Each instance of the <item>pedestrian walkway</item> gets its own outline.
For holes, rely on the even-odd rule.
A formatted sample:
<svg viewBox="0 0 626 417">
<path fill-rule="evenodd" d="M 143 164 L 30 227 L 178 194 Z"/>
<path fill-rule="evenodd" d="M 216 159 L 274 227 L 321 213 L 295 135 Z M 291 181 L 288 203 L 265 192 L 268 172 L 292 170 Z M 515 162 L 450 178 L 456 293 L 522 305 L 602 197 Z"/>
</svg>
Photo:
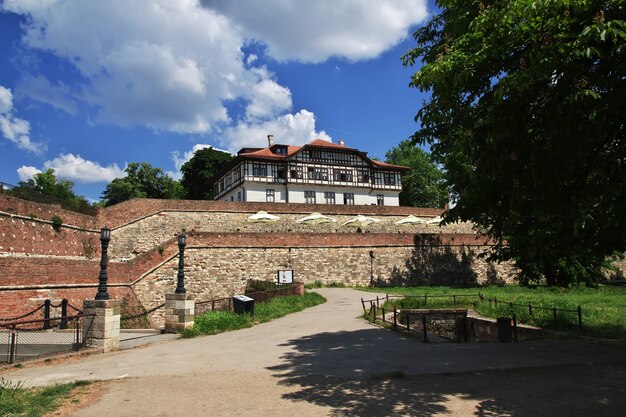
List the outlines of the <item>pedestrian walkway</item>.
<svg viewBox="0 0 626 417">
<path fill-rule="evenodd" d="M 100 401 L 78 412 L 79 416 L 206 415 L 326 415 L 330 414 L 377 415 L 408 414 L 419 406 L 427 410 L 414 415 L 434 415 L 438 412 L 454 414 L 458 411 L 484 407 L 488 400 L 494 410 L 503 413 L 512 408 L 519 410 L 521 398 L 540 386 L 536 377 L 563 388 L 572 377 L 570 391 L 557 401 L 579 401 L 592 399 L 594 393 L 576 391 L 575 378 L 600 378 L 605 386 L 611 382 L 611 376 L 593 374 L 604 368 L 618 371 L 623 368 L 622 351 L 610 347 L 575 341 L 542 341 L 502 344 L 426 344 L 374 326 L 358 317 L 362 312 L 359 298 L 370 295 L 356 290 L 327 288 L 316 290 L 329 299 L 327 303 L 255 327 L 212 336 L 170 341 L 127 350 L 77 359 L 51 366 L 32 366 L 4 375 L 5 380 L 22 381 L 25 386 L 45 385 L 76 380 L 114 380 Z M 485 373 L 512 369 L 512 373 L 488 374 L 497 386 L 480 389 L 480 385 L 469 381 L 484 378 Z M 625 396 L 616 382 L 615 394 L 599 393 L 623 404 Z M 525 387 L 502 380 L 507 375 L 530 385 Z M 557 415 L 576 415 L 576 413 L 560 414 L 553 400 L 546 408 Z M 511 404 L 496 400 L 498 395 L 506 399 L 510 390 Z M 549 386 L 542 389 L 544 393 L 558 388 Z M 563 375 L 569 380 L 549 380 Z M 623 380 L 624 375 L 616 375 L 616 381 Z M 588 369 L 590 361 L 598 366 Z M 586 381 L 581 390 L 592 385 Z"/>
</svg>

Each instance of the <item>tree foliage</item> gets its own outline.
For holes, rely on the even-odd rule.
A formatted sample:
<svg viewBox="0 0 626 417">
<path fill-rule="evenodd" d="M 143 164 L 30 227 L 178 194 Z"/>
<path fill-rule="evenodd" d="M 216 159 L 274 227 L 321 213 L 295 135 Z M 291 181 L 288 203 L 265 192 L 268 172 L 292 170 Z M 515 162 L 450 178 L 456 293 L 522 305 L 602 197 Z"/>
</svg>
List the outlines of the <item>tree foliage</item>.
<svg viewBox="0 0 626 417">
<path fill-rule="evenodd" d="M 412 77 L 411 85 L 431 94 L 431 98 L 416 114 L 421 127 L 413 136 L 414 142 L 430 143 L 435 160 L 443 165 L 457 204 L 447 215 L 447 220 L 471 220 L 498 242 L 491 256 L 499 260 L 513 259 L 521 270 L 523 281 L 545 279 L 550 284 L 568 285 L 573 282 L 593 282 L 601 276 L 608 256 L 626 251 L 626 144 L 624 136 L 626 81 L 625 45 L 626 41 L 625 0 L 544 0 L 478 1 L 438 0 L 440 12 L 414 34 L 418 46 L 403 57 L 404 65 L 413 65 L 421 59 L 423 65 Z"/>
<path fill-rule="evenodd" d="M 195 152 L 192 158 L 181 167 L 181 171 L 183 175 L 181 182 L 184 192 L 185 198 L 197 200 L 207 199 L 205 200 L 213 200 L 212 178 L 217 173 L 231 161 L 234 159 L 231 154 L 211 148 L 204 148 Z"/>
<path fill-rule="evenodd" d="M 76 195 L 73 190 L 74 184 L 69 180 L 57 178 L 54 169 L 48 169 L 47 171 L 38 173 L 34 175 L 26 181 L 20 181 L 17 186 L 7 193 L 19 198 L 45 203 L 59 204 L 63 207 L 69 210 L 79 211 L 85 213 L 90 213 L 94 211 L 93 207 L 84 197 Z"/>
<path fill-rule="evenodd" d="M 398 146 L 391 149 L 385 154 L 385 160 L 387 163 L 406 166 L 412 169 L 402 176 L 402 191 L 399 196 L 401 206 L 426 207 L 439 208 L 444 207 L 448 200 L 448 193 L 442 172 L 430 158 L 430 155 L 420 148 L 416 146 L 409 140 L 401 141 Z"/>
<path fill-rule="evenodd" d="M 145 162 L 140 163 L 131 163 L 125 168 L 126 176 L 122 178 L 117 178 L 107 185 L 102 195 L 105 205 L 108 206 L 135 198 L 179 199 L 182 194 L 182 189 L 179 183 L 163 172 L 160 168 L 156 168 Z"/>
</svg>

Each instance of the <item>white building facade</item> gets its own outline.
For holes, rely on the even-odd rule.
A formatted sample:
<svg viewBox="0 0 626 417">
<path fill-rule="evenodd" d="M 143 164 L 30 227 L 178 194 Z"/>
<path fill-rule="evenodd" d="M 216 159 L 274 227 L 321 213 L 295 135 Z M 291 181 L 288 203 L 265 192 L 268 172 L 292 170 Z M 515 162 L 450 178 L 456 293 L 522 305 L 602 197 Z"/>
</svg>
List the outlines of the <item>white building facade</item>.
<svg viewBox="0 0 626 417">
<path fill-rule="evenodd" d="M 217 174 L 213 186 L 214 200 L 261 202 L 325 204 L 376 205 L 398 206 L 401 187 L 401 175 L 410 168 L 375 161 L 367 157 L 366 153 L 340 144 L 336 144 L 318 139 L 301 147 L 276 144 L 263 149 L 247 148 L 240 150 L 237 156 L 222 172 Z"/>
</svg>

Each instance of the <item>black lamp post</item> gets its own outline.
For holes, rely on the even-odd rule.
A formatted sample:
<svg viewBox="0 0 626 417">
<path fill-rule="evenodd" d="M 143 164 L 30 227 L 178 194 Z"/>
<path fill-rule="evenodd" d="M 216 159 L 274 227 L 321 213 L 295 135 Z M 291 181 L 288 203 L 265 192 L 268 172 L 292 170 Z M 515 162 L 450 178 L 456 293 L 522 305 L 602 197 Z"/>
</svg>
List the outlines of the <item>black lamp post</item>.
<svg viewBox="0 0 626 417">
<path fill-rule="evenodd" d="M 107 285 L 108 277 L 107 272 L 108 258 L 107 254 L 108 246 L 111 236 L 111 230 L 106 226 L 101 229 L 101 238 L 100 236 L 102 250 L 101 251 L 101 257 L 98 292 L 95 297 L 95 300 L 109 300 L 109 295 L 107 289 Z"/>
<path fill-rule="evenodd" d="M 370 259 L 370 286 L 372 286 L 373 287 L 375 283 L 373 271 L 373 261 L 375 257 L 374 255 L 374 251 L 372 250 L 369 251 Z"/>
<path fill-rule="evenodd" d="M 184 251 L 186 244 L 186 235 L 181 233 L 178 237 L 179 254 L 178 277 L 177 287 L 174 293 L 181 294 L 187 293 L 184 285 Z"/>
</svg>

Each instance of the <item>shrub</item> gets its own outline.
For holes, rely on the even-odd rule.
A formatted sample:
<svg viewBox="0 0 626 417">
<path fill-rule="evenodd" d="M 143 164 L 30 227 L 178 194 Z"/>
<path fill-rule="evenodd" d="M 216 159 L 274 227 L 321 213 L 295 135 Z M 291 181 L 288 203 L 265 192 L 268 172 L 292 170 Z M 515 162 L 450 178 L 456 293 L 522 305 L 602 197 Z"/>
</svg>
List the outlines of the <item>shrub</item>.
<svg viewBox="0 0 626 417">
<path fill-rule="evenodd" d="M 63 219 L 59 216 L 57 215 L 55 215 L 51 217 L 52 227 L 57 231 L 59 231 L 63 223 Z"/>
</svg>

